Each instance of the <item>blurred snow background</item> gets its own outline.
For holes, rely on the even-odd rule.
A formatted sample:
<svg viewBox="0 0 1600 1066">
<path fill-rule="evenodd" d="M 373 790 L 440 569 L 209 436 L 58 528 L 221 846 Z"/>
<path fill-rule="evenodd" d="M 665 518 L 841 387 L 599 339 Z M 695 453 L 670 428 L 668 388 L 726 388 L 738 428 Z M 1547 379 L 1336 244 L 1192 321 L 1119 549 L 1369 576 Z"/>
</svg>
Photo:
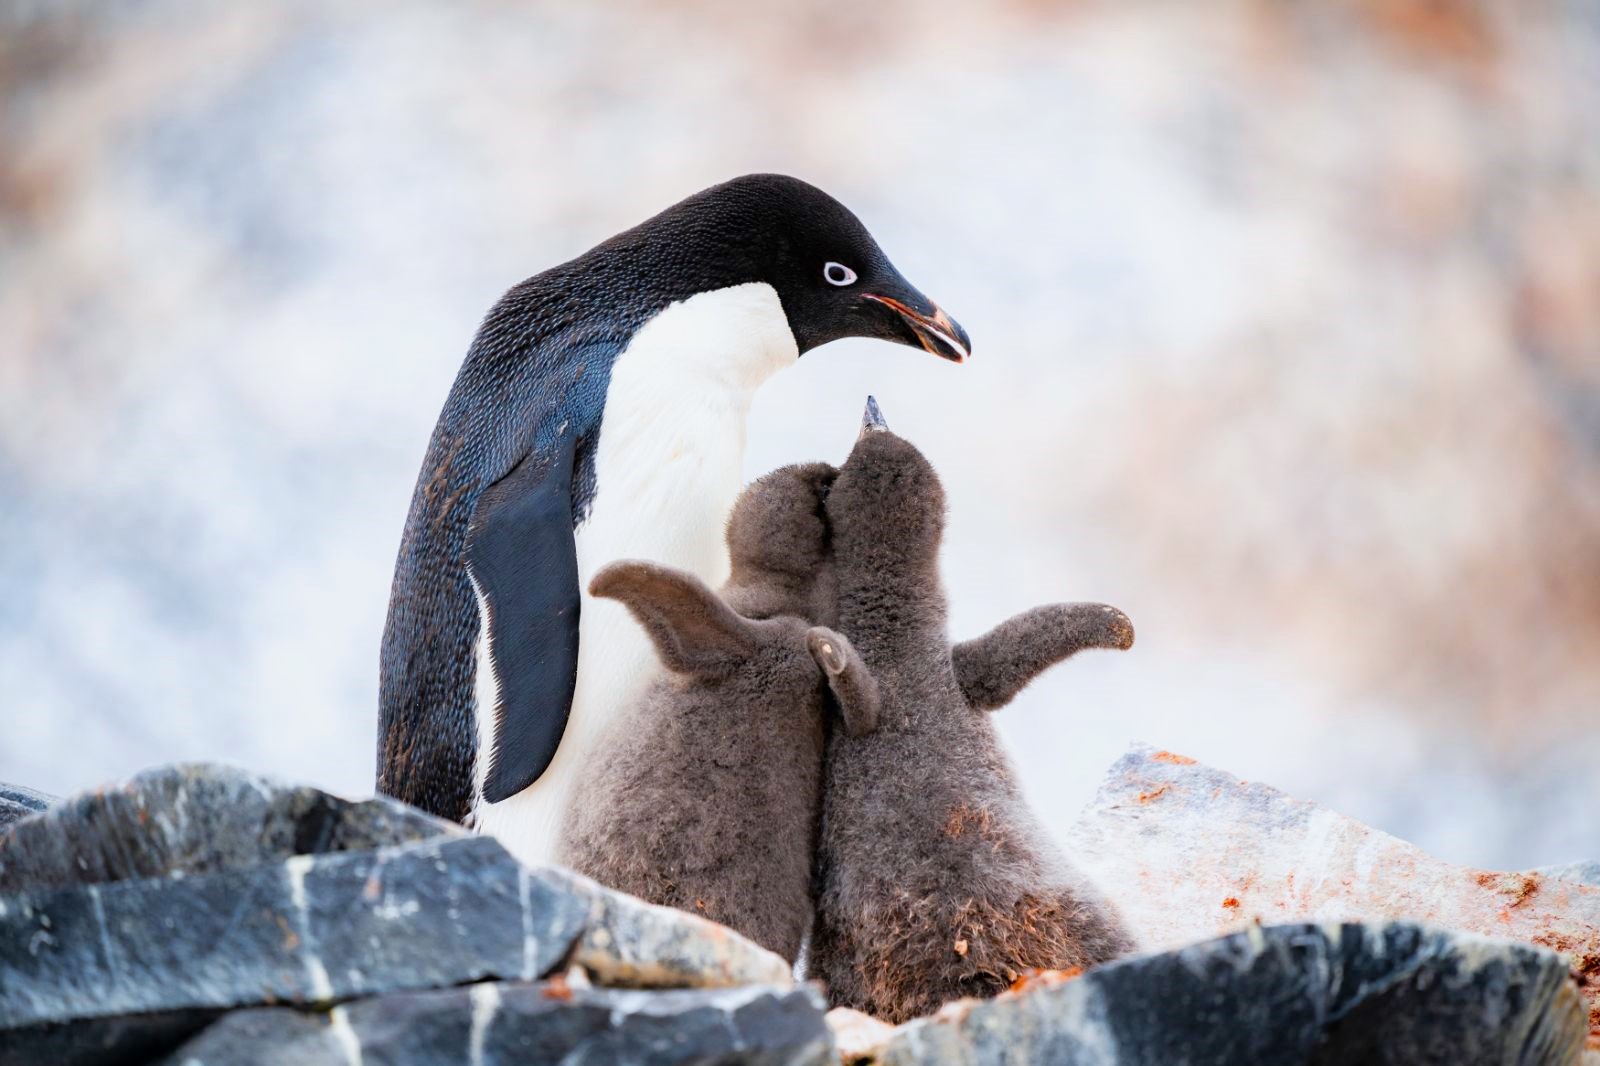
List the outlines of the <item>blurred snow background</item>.
<svg viewBox="0 0 1600 1066">
<path fill-rule="evenodd" d="M 170 759 L 222 758 L 359 794 L 372 788 L 378 643 L 399 532 L 428 433 L 478 319 L 503 289 L 702 187 L 752 169 L 793 172 L 829 189 L 863 216 L 903 271 L 970 329 L 976 358 L 962 369 L 880 344 L 849 341 L 816 352 L 766 386 L 752 419 L 749 472 L 847 451 L 866 391 L 940 466 L 954 504 L 946 564 L 958 636 L 1048 599 L 1104 599 L 1128 610 L 1140 632 L 1132 653 L 1091 655 L 1053 672 L 998 717 L 1042 814 L 1062 830 L 1129 739 L 1141 738 L 1326 803 L 1459 862 L 1512 867 L 1600 856 L 1594 782 L 1600 759 L 1600 13 L 1579 0 L 1497 6 L 1427 0 L 865 4 L 371 2 L 211 5 L 185 0 L 6 0 L 0 7 L 0 777 L 60 793 Z"/>
</svg>

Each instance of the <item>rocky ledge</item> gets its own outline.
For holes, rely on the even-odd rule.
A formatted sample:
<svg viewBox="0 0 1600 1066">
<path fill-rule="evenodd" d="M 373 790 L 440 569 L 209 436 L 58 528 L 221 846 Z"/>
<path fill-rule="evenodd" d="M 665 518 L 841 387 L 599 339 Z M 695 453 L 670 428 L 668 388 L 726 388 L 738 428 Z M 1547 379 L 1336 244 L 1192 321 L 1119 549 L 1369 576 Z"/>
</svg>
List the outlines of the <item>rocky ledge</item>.
<svg viewBox="0 0 1600 1066">
<path fill-rule="evenodd" d="M 1545 874 L 1493 875 L 1456 871 L 1332 814 L 1162 752 L 1139 750 L 1120 762 L 1073 837 L 1080 857 L 1123 904 L 1150 946 L 1166 948 L 1077 974 L 1042 974 L 992 1002 L 964 1002 L 897 1029 L 825 1012 L 819 989 L 794 985 L 785 962 L 720 926 L 620 895 L 563 870 L 521 868 L 498 844 L 384 798 L 357 802 L 215 766 L 178 766 L 146 772 L 123 785 L 56 801 L 19 789 L 1 789 L 0 877 L 0 1063 L 300 1064 L 601 1062 L 610 1063 L 1279 1063 L 1573 1063 L 1584 1043 L 1597 890 Z M 1373 865 L 1373 850 L 1410 861 L 1406 870 Z M 1506 921 L 1471 893 L 1499 895 Z M 1227 878 L 1220 915 L 1203 905 Z M 1532 891 L 1507 889 L 1513 877 L 1538 878 Z"/>
<path fill-rule="evenodd" d="M 0 783 L 0 829 L 4 829 L 8 825 L 23 818 L 46 809 L 52 801 L 51 797 L 27 788 Z"/>
<path fill-rule="evenodd" d="M 1446 863 L 1397 838 L 1258 782 L 1244 781 L 1176 753 L 1138 745 L 1111 768 L 1096 797 L 1066 838 L 1073 857 L 1121 907 L 1144 946 L 1167 949 L 1255 925 L 1310 919 L 1321 923 L 1407 921 L 1515 940 L 1557 952 L 1570 967 L 1584 997 L 1591 1051 L 1600 1052 L 1600 886 L 1587 883 L 1597 871 L 1594 861 L 1530 871 L 1485 871 Z"/>
<path fill-rule="evenodd" d="M 144 773 L 123 786 L 73 797 L 14 824 L 0 839 L 0 1063 L 145 1062 L 236 1010 L 284 1005 L 317 1013 L 347 1001 L 375 1002 L 393 994 L 503 981 L 529 988 L 578 966 L 588 980 L 635 988 L 765 988 L 789 1003 L 790 970 L 783 960 L 713 923 L 612 892 L 565 870 L 521 868 L 497 843 L 383 798 L 353 803 L 310 788 L 287 787 L 226 767 L 180 766 Z M 699 1010 L 737 1015 L 753 1008 L 709 999 Z M 805 994 L 816 1038 L 826 1040 L 815 995 Z M 483 1009 L 481 999 L 462 1002 L 463 1018 Z M 360 1031 L 334 1024 L 335 1035 L 358 1041 Z M 505 1002 L 520 1003 L 524 993 L 508 987 Z M 618 1015 L 650 1015 L 642 1005 Z M 533 1012 L 507 1013 L 534 1024 Z"/>
<path fill-rule="evenodd" d="M 1261 927 L 1165 953 L 1136 957 L 1095 968 L 1080 977 L 983 1002 L 959 1004 L 936 1017 L 904 1026 L 873 1057 L 885 1066 L 925 1063 L 1397 1063 L 1571 1063 L 1584 1036 L 1578 996 L 1564 965 L 1545 951 L 1511 942 L 1396 923 L 1377 926 L 1344 924 Z"/>
</svg>

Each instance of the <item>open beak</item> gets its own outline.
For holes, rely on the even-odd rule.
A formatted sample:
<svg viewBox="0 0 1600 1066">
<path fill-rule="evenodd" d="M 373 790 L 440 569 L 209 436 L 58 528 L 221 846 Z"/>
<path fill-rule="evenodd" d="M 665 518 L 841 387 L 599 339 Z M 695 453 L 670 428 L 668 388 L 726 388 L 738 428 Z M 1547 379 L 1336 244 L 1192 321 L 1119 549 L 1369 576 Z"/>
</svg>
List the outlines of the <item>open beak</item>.
<svg viewBox="0 0 1600 1066">
<path fill-rule="evenodd" d="M 932 314 L 923 314 L 897 299 L 872 293 L 864 293 L 863 298 L 885 306 L 897 313 L 908 325 L 923 348 L 931 353 L 958 364 L 966 362 L 971 353 L 970 341 L 965 331 L 939 307 L 931 304 Z"/>
<path fill-rule="evenodd" d="M 889 427 L 874 397 L 870 395 L 867 398 L 858 440 L 876 432 L 887 432 Z"/>
</svg>

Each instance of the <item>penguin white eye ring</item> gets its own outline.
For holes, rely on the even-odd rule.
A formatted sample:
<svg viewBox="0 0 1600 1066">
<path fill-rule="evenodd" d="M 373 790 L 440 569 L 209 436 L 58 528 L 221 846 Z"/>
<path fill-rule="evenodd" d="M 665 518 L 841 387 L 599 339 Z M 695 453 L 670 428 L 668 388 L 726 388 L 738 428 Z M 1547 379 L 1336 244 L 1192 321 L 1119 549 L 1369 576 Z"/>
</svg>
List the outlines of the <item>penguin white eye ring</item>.
<svg viewBox="0 0 1600 1066">
<path fill-rule="evenodd" d="M 823 272 L 824 278 L 829 284 L 839 287 L 846 287 L 854 283 L 857 279 L 857 275 L 852 269 L 838 262 L 829 261 L 824 265 Z"/>
</svg>

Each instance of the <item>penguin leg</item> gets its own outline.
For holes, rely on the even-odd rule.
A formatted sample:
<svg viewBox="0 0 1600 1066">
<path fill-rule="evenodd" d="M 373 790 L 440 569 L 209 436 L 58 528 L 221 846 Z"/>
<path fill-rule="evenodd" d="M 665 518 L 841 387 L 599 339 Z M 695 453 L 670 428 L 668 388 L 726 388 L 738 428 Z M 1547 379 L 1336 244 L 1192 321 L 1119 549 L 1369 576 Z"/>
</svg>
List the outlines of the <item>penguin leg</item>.
<svg viewBox="0 0 1600 1066">
<path fill-rule="evenodd" d="M 576 434 L 564 433 L 551 447 L 530 453 L 515 469 L 484 491 L 473 512 L 466 555 L 469 573 L 484 605 L 481 624 L 488 626 L 489 669 L 493 669 L 498 695 L 492 752 L 484 781 L 484 799 L 490 803 L 506 800 L 537 780 L 552 761 L 565 729 L 576 684 L 581 600 L 573 526 L 572 491 Z"/>
<path fill-rule="evenodd" d="M 956 645 L 952 651 L 955 674 L 964 696 L 978 710 L 996 710 L 1006 705 L 1042 671 L 1086 648 L 1126 649 L 1133 644 L 1133 627 L 1127 616 L 1115 608 L 1103 604 L 1079 603 L 1042 606 L 1012 617 L 980 637 Z"/>
</svg>

